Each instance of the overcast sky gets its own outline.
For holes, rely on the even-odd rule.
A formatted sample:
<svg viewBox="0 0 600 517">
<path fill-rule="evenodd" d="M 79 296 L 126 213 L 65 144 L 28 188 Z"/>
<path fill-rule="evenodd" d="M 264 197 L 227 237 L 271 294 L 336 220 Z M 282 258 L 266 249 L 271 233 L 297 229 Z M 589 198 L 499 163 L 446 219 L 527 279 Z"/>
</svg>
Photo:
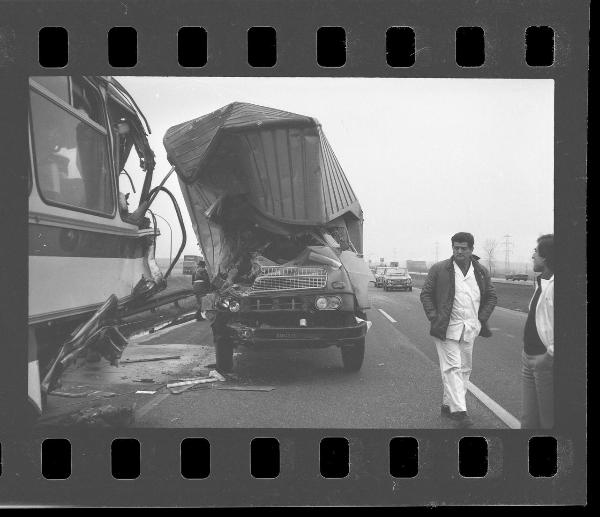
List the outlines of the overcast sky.
<svg viewBox="0 0 600 517">
<path fill-rule="evenodd" d="M 553 232 L 553 112 L 554 84 L 552 80 L 299 78 L 185 78 L 119 77 L 147 118 L 151 127 L 150 143 L 157 157 L 154 186 L 160 181 L 170 168 L 162 142 L 166 130 L 173 125 L 201 116 L 234 101 L 250 102 L 314 117 L 318 119 L 363 208 L 365 259 L 436 260 L 436 242 L 439 261 L 451 255 L 450 236 L 459 231 L 469 231 L 475 235 L 475 252 L 486 258 L 482 246 L 487 239 L 497 240 L 496 262 L 504 264 L 504 235 L 510 235 L 511 262 L 528 262 L 539 234 Z M 173 229 L 173 255 L 177 250 L 181 238 L 176 217 L 167 196 L 160 194 L 152 209 L 169 221 Z M 177 197 L 185 217 L 188 239 L 185 254 L 199 254 L 199 249 L 174 173 L 166 185 Z M 162 235 L 158 242 L 157 257 L 169 257 L 169 228 L 159 219 Z M 130 160 L 127 168 L 140 189 L 142 180 L 136 160 Z"/>
</svg>

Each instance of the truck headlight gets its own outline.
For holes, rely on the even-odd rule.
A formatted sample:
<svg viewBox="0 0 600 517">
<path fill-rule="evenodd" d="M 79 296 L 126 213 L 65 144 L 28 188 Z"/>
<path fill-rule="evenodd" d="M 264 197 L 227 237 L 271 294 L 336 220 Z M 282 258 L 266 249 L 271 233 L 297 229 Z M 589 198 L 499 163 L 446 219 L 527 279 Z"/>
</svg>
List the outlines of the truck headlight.
<svg viewBox="0 0 600 517">
<path fill-rule="evenodd" d="M 327 298 L 325 297 L 320 297 L 316 299 L 315 303 L 315 307 L 320 310 L 324 310 L 327 309 L 329 303 Z"/>
<path fill-rule="evenodd" d="M 332 309 L 338 309 L 342 304 L 342 302 L 340 298 L 336 297 L 329 297 L 329 308 Z"/>
<path fill-rule="evenodd" d="M 318 297 L 315 301 L 315 307 L 319 310 L 335 310 L 340 308 L 342 304 L 342 299 L 336 296 L 330 296 L 328 297 Z"/>
<path fill-rule="evenodd" d="M 234 313 L 239 311 L 240 309 L 240 303 L 234 300 L 229 303 L 229 310 Z"/>
</svg>

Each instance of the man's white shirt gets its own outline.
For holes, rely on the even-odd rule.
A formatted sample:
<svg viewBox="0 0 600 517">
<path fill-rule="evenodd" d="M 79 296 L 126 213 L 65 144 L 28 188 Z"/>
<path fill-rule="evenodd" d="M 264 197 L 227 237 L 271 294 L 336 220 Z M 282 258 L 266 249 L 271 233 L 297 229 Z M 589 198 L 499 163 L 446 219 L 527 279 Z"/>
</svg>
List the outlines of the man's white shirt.
<svg viewBox="0 0 600 517">
<path fill-rule="evenodd" d="M 475 276 L 472 261 L 465 276 L 456 262 L 453 261 L 455 277 L 455 293 L 449 325 L 446 334 L 446 338 L 460 341 L 461 336 L 465 342 L 472 343 L 478 335 L 481 329 L 481 324 L 478 318 L 478 313 L 480 305 L 480 291 Z"/>
</svg>

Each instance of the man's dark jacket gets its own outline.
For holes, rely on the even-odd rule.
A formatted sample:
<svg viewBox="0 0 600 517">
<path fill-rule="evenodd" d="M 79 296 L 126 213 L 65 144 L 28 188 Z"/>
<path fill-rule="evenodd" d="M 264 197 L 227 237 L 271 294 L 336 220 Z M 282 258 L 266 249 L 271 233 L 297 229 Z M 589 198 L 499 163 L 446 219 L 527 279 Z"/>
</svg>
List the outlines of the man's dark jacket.
<svg viewBox="0 0 600 517">
<path fill-rule="evenodd" d="M 427 317 L 431 323 L 430 335 L 445 341 L 455 295 L 455 280 L 454 259 L 452 258 L 434 264 L 430 269 L 421 293 L 420 298 Z M 489 337 L 493 335 L 486 324 L 497 302 L 497 296 L 487 269 L 479 263 L 479 257 L 472 255 L 471 257 L 475 276 L 480 292 L 480 307 L 478 313 L 478 318 L 481 323 L 481 330 L 479 335 L 483 337 Z"/>
</svg>

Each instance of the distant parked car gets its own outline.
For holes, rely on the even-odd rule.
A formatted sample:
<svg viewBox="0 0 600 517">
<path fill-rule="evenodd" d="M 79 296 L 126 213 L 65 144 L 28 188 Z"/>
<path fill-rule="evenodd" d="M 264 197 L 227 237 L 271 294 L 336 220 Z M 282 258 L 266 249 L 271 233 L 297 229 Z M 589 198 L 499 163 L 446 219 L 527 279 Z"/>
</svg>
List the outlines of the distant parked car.
<svg viewBox="0 0 600 517">
<path fill-rule="evenodd" d="M 505 276 L 506 280 L 521 281 L 527 281 L 529 278 L 527 274 L 508 274 L 506 275 Z"/>
<path fill-rule="evenodd" d="M 406 268 L 387 268 L 384 275 L 383 282 L 384 291 L 394 290 L 396 289 L 412 291 L 413 284 L 412 283 L 412 279 Z"/>
</svg>

